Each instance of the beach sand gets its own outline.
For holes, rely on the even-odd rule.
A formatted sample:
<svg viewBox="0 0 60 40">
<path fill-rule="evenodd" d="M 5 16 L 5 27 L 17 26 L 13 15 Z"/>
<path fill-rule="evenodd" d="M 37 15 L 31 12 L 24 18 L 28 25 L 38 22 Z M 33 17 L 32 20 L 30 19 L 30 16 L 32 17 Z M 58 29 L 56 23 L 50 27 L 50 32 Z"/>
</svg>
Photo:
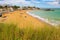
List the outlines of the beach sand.
<svg viewBox="0 0 60 40">
<path fill-rule="evenodd" d="M 28 10 L 18 10 L 16 11 L 3 14 L 2 18 L 3 16 L 2 20 L 4 21 L 1 22 L 8 23 L 16 24 L 18 27 L 23 28 L 28 27 L 26 28 L 31 27 L 35 28 L 39 27 L 43 27 L 41 28 L 48 26 L 52 26 L 46 23 L 41 20 L 38 20 L 38 19 L 31 16 L 26 13 Z M 4 18 L 4 16 L 5 16 L 5 17 Z"/>
</svg>

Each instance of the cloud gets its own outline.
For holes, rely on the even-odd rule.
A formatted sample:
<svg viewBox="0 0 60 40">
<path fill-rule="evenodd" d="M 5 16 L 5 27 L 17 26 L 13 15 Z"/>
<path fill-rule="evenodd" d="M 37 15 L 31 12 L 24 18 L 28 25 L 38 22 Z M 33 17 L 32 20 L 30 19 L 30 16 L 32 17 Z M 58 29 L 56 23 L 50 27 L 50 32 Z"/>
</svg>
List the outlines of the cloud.
<svg viewBox="0 0 60 40">
<path fill-rule="evenodd" d="M 4 2 L 2 3 L 8 3 L 6 4 L 10 3 L 14 3 L 23 2 L 26 0 L 5 0 L 0 2 L 0 3 Z"/>
<path fill-rule="evenodd" d="M 34 6 L 43 7 L 47 7 L 58 6 L 60 7 L 58 1 L 58 0 L 57 1 L 57 3 L 55 0 L 53 1 L 49 0 L 51 1 L 47 0 L 39 0 L 41 1 L 33 0 L 28 1 L 24 0 L 3 0 L 5 1 L 0 1 L 0 4 L 8 4 L 13 5 L 17 5 L 30 6 Z M 46 2 L 47 1 L 49 2 Z M 45 5 L 45 3 L 46 3 L 46 4 Z M 49 5 L 50 5 L 51 6 L 49 6 Z"/>
<path fill-rule="evenodd" d="M 47 4 L 55 6 L 60 6 L 59 2 L 60 4 L 60 0 L 55 0 L 51 2 L 46 2 Z"/>
<path fill-rule="evenodd" d="M 52 5 L 56 6 L 60 6 L 59 2 L 48 2 L 46 3 Z"/>
</svg>

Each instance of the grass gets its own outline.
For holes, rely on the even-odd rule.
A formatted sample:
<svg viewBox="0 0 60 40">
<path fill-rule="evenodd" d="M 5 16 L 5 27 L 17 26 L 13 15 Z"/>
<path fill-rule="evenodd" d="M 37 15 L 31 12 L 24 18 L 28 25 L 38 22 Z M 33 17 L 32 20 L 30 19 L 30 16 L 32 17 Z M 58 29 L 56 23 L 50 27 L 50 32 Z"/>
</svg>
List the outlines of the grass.
<svg viewBox="0 0 60 40">
<path fill-rule="evenodd" d="M 28 26 L 28 27 L 22 29 L 17 27 L 17 25 L 11 24 L 6 24 L 0 23 L 0 40 L 60 40 L 60 28 L 53 27 L 49 27 L 39 28 L 34 29 L 34 28 Z"/>
</svg>

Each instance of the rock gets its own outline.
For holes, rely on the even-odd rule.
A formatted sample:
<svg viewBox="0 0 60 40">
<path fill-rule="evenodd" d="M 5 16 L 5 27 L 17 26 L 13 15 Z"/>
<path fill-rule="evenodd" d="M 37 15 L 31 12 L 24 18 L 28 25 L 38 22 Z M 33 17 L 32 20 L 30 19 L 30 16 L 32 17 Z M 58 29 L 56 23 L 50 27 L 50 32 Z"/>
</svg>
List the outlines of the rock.
<svg viewBox="0 0 60 40">
<path fill-rule="evenodd" d="M 55 11 L 52 9 L 47 9 L 44 11 Z"/>
</svg>

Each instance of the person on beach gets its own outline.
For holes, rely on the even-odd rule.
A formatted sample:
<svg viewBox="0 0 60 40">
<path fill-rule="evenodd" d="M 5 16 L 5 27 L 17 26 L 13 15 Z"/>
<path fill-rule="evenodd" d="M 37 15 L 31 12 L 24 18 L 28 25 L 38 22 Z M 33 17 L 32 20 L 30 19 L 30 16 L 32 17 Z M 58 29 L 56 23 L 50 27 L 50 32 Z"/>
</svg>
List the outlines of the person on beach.
<svg viewBox="0 0 60 40">
<path fill-rule="evenodd" d="M 2 17 L 2 12 L 0 12 L 0 17 Z"/>
</svg>

